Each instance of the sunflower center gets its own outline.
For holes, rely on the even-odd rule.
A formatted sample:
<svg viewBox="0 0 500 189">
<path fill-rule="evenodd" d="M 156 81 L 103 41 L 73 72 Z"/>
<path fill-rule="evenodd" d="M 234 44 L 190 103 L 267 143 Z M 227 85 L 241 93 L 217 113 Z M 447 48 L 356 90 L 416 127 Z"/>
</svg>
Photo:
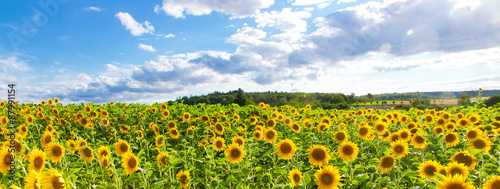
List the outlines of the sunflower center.
<svg viewBox="0 0 500 189">
<path fill-rule="evenodd" d="M 243 143 L 242 139 L 237 138 L 239 139 L 236 140 L 236 144 L 237 143 L 240 145 L 244 144 Z"/>
<path fill-rule="evenodd" d="M 405 138 L 409 137 L 409 134 L 407 132 L 403 132 L 400 134 L 401 138 L 405 139 Z"/>
<path fill-rule="evenodd" d="M 352 155 L 354 151 L 355 150 L 351 147 L 353 146 L 344 146 L 342 149 L 343 154 L 344 154 L 348 156 Z"/>
<path fill-rule="evenodd" d="M 12 164 L 10 163 L 12 159 L 11 158 L 10 152 L 9 154 L 5 155 L 4 157 L 4 161 L 5 165 L 9 166 L 10 165 Z"/>
<path fill-rule="evenodd" d="M 103 167 L 107 167 L 108 165 L 108 160 L 107 159 L 103 159 L 102 164 Z"/>
<path fill-rule="evenodd" d="M 85 148 L 84 150 L 83 148 L 83 154 L 87 157 L 91 157 L 92 156 L 91 151 L 89 148 Z"/>
<path fill-rule="evenodd" d="M 322 175 L 321 179 L 322 181 L 325 185 L 329 185 L 329 184 L 333 183 L 333 179 L 331 175 L 327 174 L 323 174 L 325 175 Z"/>
<path fill-rule="evenodd" d="M 384 126 L 380 124 L 379 123 L 376 127 L 377 131 L 383 131 L 384 130 Z"/>
<path fill-rule="evenodd" d="M 179 134 L 178 133 L 177 130 L 172 130 L 172 134 L 175 136 Z"/>
<path fill-rule="evenodd" d="M 462 171 L 460 169 L 456 168 L 453 169 L 449 172 L 453 175 L 458 174 L 462 174 Z"/>
<path fill-rule="evenodd" d="M 395 150 L 397 153 L 402 153 L 403 151 L 403 147 L 401 146 L 397 146 L 396 145 Z"/>
<path fill-rule="evenodd" d="M 283 143 L 280 148 L 281 152 L 285 154 L 287 154 L 291 152 L 292 150 L 292 149 L 291 145 L 287 143 Z"/>
<path fill-rule="evenodd" d="M 368 129 L 364 127 L 363 127 L 359 129 L 359 134 L 362 136 L 366 135 L 368 133 Z"/>
<path fill-rule="evenodd" d="M 345 138 L 345 134 L 341 132 L 336 134 L 336 138 L 341 141 L 343 141 Z"/>
<path fill-rule="evenodd" d="M 447 134 L 445 138 L 446 142 L 454 142 L 456 140 L 456 136 L 453 134 L 448 134 L 448 136 Z"/>
<path fill-rule="evenodd" d="M 128 147 L 125 143 L 121 143 L 120 146 L 120 150 L 121 152 L 125 152 L 128 151 Z"/>
<path fill-rule="evenodd" d="M 167 164 L 167 157 L 165 156 L 163 156 L 160 161 L 164 164 Z"/>
<path fill-rule="evenodd" d="M 274 138 L 275 135 L 274 134 L 271 130 L 270 132 L 267 132 L 267 137 L 271 139 Z"/>
<path fill-rule="evenodd" d="M 437 170 L 436 167 L 432 166 L 428 166 L 424 169 L 426 174 L 429 175 L 434 175 Z"/>
<path fill-rule="evenodd" d="M 419 136 L 416 136 L 414 139 L 416 143 L 420 144 L 424 143 L 424 141 L 423 137 Z"/>
<path fill-rule="evenodd" d="M 399 135 L 394 135 L 391 137 L 391 141 L 394 141 L 392 142 L 399 140 Z"/>
<path fill-rule="evenodd" d="M 107 156 L 108 154 L 108 152 L 107 151 L 103 151 L 101 155 L 102 156 Z"/>
<path fill-rule="evenodd" d="M 462 154 L 458 154 L 455 159 L 458 163 L 461 163 L 467 165 L 465 166 L 470 166 L 473 162 L 472 158 L 471 157 L 461 153 Z"/>
<path fill-rule="evenodd" d="M 321 149 L 315 149 L 312 153 L 313 158 L 318 161 L 321 161 L 325 159 L 326 157 L 326 153 Z"/>
<path fill-rule="evenodd" d="M 496 181 L 492 183 L 491 188 L 496 188 L 494 189 L 499 188 L 500 188 L 500 180 L 496 180 Z"/>
<path fill-rule="evenodd" d="M 240 153 L 239 150 L 235 149 L 233 150 L 232 151 L 232 156 L 235 157 L 239 157 Z"/>
<path fill-rule="evenodd" d="M 392 167 L 394 163 L 394 159 L 392 158 L 384 158 L 382 161 L 382 167 L 387 168 L 388 168 Z"/>
<path fill-rule="evenodd" d="M 477 132 L 475 131 L 470 131 L 467 135 L 468 137 L 473 139 L 477 137 Z"/>
<path fill-rule="evenodd" d="M 66 186 L 65 185 L 63 178 L 59 176 L 53 176 L 51 182 L 52 180 L 52 187 L 55 189 L 62 189 Z"/>
<path fill-rule="evenodd" d="M 135 158 L 130 158 L 129 163 L 128 161 L 128 166 L 131 168 L 135 168 L 137 164 L 137 162 Z"/>
<path fill-rule="evenodd" d="M 43 165 L 43 161 L 42 157 L 36 157 L 34 161 L 34 166 L 36 169 L 40 169 L 42 166 Z"/>
<path fill-rule="evenodd" d="M 187 182 L 187 176 L 183 175 L 182 175 L 180 179 L 180 182 L 185 183 Z"/>
<path fill-rule="evenodd" d="M 46 136 L 44 139 L 45 143 L 47 143 L 47 144 L 51 142 L 52 140 L 52 139 L 50 135 Z"/>
<path fill-rule="evenodd" d="M 22 149 L 22 147 L 21 143 L 20 143 L 16 141 L 15 144 L 15 149 L 18 154 Z"/>
<path fill-rule="evenodd" d="M 216 146 L 220 148 L 221 146 L 222 148 L 222 142 L 218 141 L 216 142 Z"/>
<path fill-rule="evenodd" d="M 482 149 L 486 147 L 486 145 L 485 141 L 481 140 L 477 140 L 473 143 L 474 145 L 474 147 L 478 149 Z"/>
<path fill-rule="evenodd" d="M 217 124 L 216 127 L 217 132 L 218 131 L 222 131 L 223 129 L 222 125 L 221 124 Z"/>
<path fill-rule="evenodd" d="M 62 155 L 62 150 L 60 146 L 54 146 L 52 149 L 52 154 L 56 157 L 58 157 Z"/>
<path fill-rule="evenodd" d="M 298 125 L 296 124 L 294 124 L 293 127 L 294 130 L 299 130 L 300 129 Z"/>
<path fill-rule="evenodd" d="M 22 130 L 23 132 L 27 132 L 27 128 L 26 127 L 22 127 Z"/>
<path fill-rule="evenodd" d="M 438 120 L 438 124 L 442 125 L 443 123 L 444 125 L 444 120 L 440 119 Z"/>
</svg>

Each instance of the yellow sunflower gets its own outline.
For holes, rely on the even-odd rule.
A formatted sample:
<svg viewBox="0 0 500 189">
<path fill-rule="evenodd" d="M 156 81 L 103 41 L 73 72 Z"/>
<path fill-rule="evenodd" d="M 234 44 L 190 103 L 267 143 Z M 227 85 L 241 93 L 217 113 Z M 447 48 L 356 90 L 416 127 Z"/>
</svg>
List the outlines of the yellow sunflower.
<svg viewBox="0 0 500 189">
<path fill-rule="evenodd" d="M 180 187 L 183 188 L 188 186 L 188 184 L 190 176 L 188 171 L 180 171 L 176 176 L 180 183 Z"/>
<path fill-rule="evenodd" d="M 61 160 L 64 156 L 64 150 L 63 146 L 58 143 L 50 143 L 45 149 L 46 153 L 48 158 L 51 159 L 51 162 L 60 162 Z"/>
<path fill-rule="evenodd" d="M 135 156 L 133 153 L 129 152 L 123 156 L 122 162 L 122 166 L 125 170 L 125 172 L 129 175 L 133 174 L 134 172 L 138 170 L 139 161 Z"/>
<path fill-rule="evenodd" d="M 386 131 L 388 127 L 387 124 L 386 124 L 383 122 L 376 122 L 374 125 L 375 130 L 378 134 L 382 134 Z"/>
<path fill-rule="evenodd" d="M 426 137 L 425 139 L 422 135 L 418 134 L 415 134 L 412 138 L 411 143 L 417 148 L 424 148 L 427 146 Z"/>
<path fill-rule="evenodd" d="M 461 151 L 457 153 L 451 158 L 450 157 L 451 162 L 455 162 L 463 164 L 469 168 L 469 170 L 474 170 L 477 163 L 476 157 L 475 157 L 467 152 L 469 151 Z"/>
<path fill-rule="evenodd" d="M 292 123 L 291 126 L 291 127 L 294 131 L 296 133 L 300 133 L 301 129 L 300 125 L 296 123 Z"/>
<path fill-rule="evenodd" d="M 373 131 L 371 127 L 367 125 L 363 125 L 358 128 L 358 137 L 365 140 L 370 140 L 371 136 L 373 132 Z"/>
<path fill-rule="evenodd" d="M 214 125 L 214 129 L 217 134 L 222 135 L 223 135 L 224 131 L 224 127 L 221 123 L 217 123 Z"/>
<path fill-rule="evenodd" d="M 236 135 L 231 139 L 232 143 L 236 143 L 241 146 L 243 146 L 244 142 L 244 141 L 243 137 Z"/>
<path fill-rule="evenodd" d="M 471 114 L 467 116 L 468 119 L 471 124 L 475 124 L 481 121 L 481 119 L 478 115 L 474 114 Z"/>
<path fill-rule="evenodd" d="M 173 138 L 175 139 L 179 138 L 180 134 L 178 130 L 175 128 L 171 129 L 169 129 L 169 135 Z"/>
<path fill-rule="evenodd" d="M 114 145 L 115 151 L 120 157 L 123 157 L 126 153 L 130 151 L 130 147 L 128 143 L 126 141 L 119 139 L 118 140 Z"/>
<path fill-rule="evenodd" d="M 346 132 L 347 131 L 342 131 L 343 130 L 339 131 L 336 131 L 338 132 L 334 133 L 333 138 L 338 144 L 340 144 L 348 140 L 348 136 Z"/>
<path fill-rule="evenodd" d="M 4 148 L 4 150 L 1 150 L 0 153 L 0 173 L 3 173 L 1 174 L 6 175 L 9 171 L 9 170 L 13 164 L 14 160 L 12 157 L 15 155 L 8 151 L 11 149 Z"/>
<path fill-rule="evenodd" d="M 270 129 L 266 129 L 263 133 L 264 139 L 266 142 L 273 143 L 277 138 L 278 133 L 272 128 L 268 128 Z"/>
<path fill-rule="evenodd" d="M 29 170 L 29 174 L 26 176 L 26 180 L 25 189 L 39 189 L 41 184 L 41 175 L 35 171 L 33 170 Z"/>
<path fill-rule="evenodd" d="M 400 140 L 391 143 L 391 150 L 392 154 L 398 158 L 401 158 L 407 155 L 408 153 L 408 145 L 407 143 Z"/>
<path fill-rule="evenodd" d="M 77 148 L 76 147 L 76 143 L 72 140 L 67 140 L 66 142 L 66 146 L 67 150 L 70 154 L 74 154 Z"/>
<path fill-rule="evenodd" d="M 78 149 L 82 147 L 87 145 L 87 142 L 83 139 L 81 138 L 77 140 L 76 144 L 76 148 Z"/>
<path fill-rule="evenodd" d="M 359 150 L 359 148 L 353 143 L 349 141 L 343 143 L 339 146 L 337 154 L 345 161 L 348 162 L 355 160 L 358 154 Z"/>
<path fill-rule="evenodd" d="M 109 160 L 110 156 L 108 155 L 104 156 L 103 156 L 99 158 L 99 163 L 101 167 L 106 168 L 109 166 Z"/>
<path fill-rule="evenodd" d="M 437 126 L 433 128 L 433 131 L 435 135 L 439 135 L 443 133 L 444 131 L 443 127 L 439 126 Z"/>
<path fill-rule="evenodd" d="M 434 173 L 438 173 L 439 169 L 441 166 L 437 161 L 433 160 L 429 160 L 425 162 L 420 164 L 418 168 L 419 169 L 418 171 L 421 178 L 426 179 L 432 179 L 436 178 L 436 174 Z"/>
<path fill-rule="evenodd" d="M 41 170 L 44 168 L 46 155 L 45 154 L 44 152 L 39 149 L 34 149 L 36 150 L 33 150 L 29 157 L 29 162 L 30 162 L 29 166 L 30 170 L 33 170 L 39 173 L 41 173 Z"/>
<path fill-rule="evenodd" d="M 474 185 L 471 183 L 466 182 L 467 177 L 465 177 L 461 175 L 452 175 L 454 176 L 449 176 L 445 177 L 442 181 L 438 182 L 438 189 L 475 189 Z"/>
<path fill-rule="evenodd" d="M 466 139 L 469 141 L 473 141 L 477 139 L 483 135 L 483 134 L 481 130 L 477 128 L 471 128 L 473 129 L 469 129 L 466 134 Z"/>
<path fill-rule="evenodd" d="M 495 176 L 497 177 L 493 177 L 489 180 L 483 185 L 483 189 L 496 189 L 500 188 L 500 176 Z"/>
<path fill-rule="evenodd" d="M 302 173 L 297 169 L 292 169 L 289 173 L 288 177 L 291 181 L 294 186 L 298 186 L 301 182 L 302 178 Z"/>
<path fill-rule="evenodd" d="M 94 157 L 93 152 L 91 148 L 87 146 L 86 146 L 79 148 L 79 154 L 81 158 L 85 161 L 89 163 L 91 163 Z"/>
<path fill-rule="evenodd" d="M 43 135 L 42 136 L 42 147 L 44 148 L 50 143 L 54 140 L 53 139 L 51 132 L 45 131 Z"/>
<path fill-rule="evenodd" d="M 453 176 L 451 175 L 459 174 L 467 178 L 469 174 L 469 170 L 468 167 L 463 164 L 456 162 L 451 162 L 446 169 L 446 172 L 448 176 Z"/>
<path fill-rule="evenodd" d="M 396 132 L 394 133 L 390 133 L 389 137 L 389 141 L 392 143 L 393 142 L 395 142 L 400 140 L 399 133 L 400 132 Z"/>
<path fill-rule="evenodd" d="M 286 139 L 279 141 L 276 147 L 276 150 L 280 158 L 287 159 L 291 158 L 294 154 L 296 150 L 296 147 L 293 141 L 289 139 Z"/>
<path fill-rule="evenodd" d="M 225 155 L 227 159 L 227 161 L 234 164 L 237 163 L 242 162 L 244 157 L 245 157 L 246 153 L 243 147 L 243 146 L 238 145 L 237 143 L 232 143 L 226 150 Z"/>
<path fill-rule="evenodd" d="M 332 165 L 328 165 L 323 167 L 315 173 L 316 183 L 319 187 L 321 189 L 337 189 L 339 184 L 342 179 L 342 178 L 337 168 L 338 167 L 330 166 Z"/>
<path fill-rule="evenodd" d="M 213 142 L 213 147 L 215 150 L 219 152 L 224 150 L 225 144 L 225 140 L 223 138 L 217 137 Z"/>
<path fill-rule="evenodd" d="M 66 184 L 64 179 L 61 173 L 54 169 L 49 169 L 48 171 L 43 174 L 43 178 L 40 184 L 45 186 L 44 189 L 62 189 L 66 188 Z"/>
<path fill-rule="evenodd" d="M 474 140 L 471 145 L 471 148 L 474 149 L 479 149 L 483 150 L 484 153 L 489 153 L 490 148 L 491 150 L 490 141 L 486 140 L 482 138 L 477 138 L 479 139 Z"/>
<path fill-rule="evenodd" d="M 401 140 L 405 142 L 409 141 L 411 138 L 411 133 L 409 129 L 403 128 L 405 129 L 401 129 L 399 132 L 399 140 Z"/>
<path fill-rule="evenodd" d="M 396 160 L 393 156 L 389 155 L 381 158 L 380 163 L 378 165 L 382 173 L 382 174 L 390 171 L 395 164 Z"/>
<path fill-rule="evenodd" d="M 272 119 L 268 119 L 270 120 L 267 120 L 267 126 L 270 128 L 274 128 L 276 125 L 276 120 Z"/>
<path fill-rule="evenodd" d="M 446 146 L 451 147 L 452 147 L 456 146 L 459 142 L 460 141 L 459 138 L 458 134 L 454 132 L 451 132 L 447 134 L 443 137 L 444 143 L 445 141 Z"/>
<path fill-rule="evenodd" d="M 162 135 L 156 135 L 155 140 L 155 145 L 158 147 L 162 147 L 164 144 L 164 136 Z"/>
<path fill-rule="evenodd" d="M 326 147 L 319 145 L 314 145 L 314 146 L 310 148 L 308 155 L 309 155 L 309 162 L 314 165 L 319 167 L 320 166 L 327 165 L 330 158 L 330 156 L 326 148 Z"/>
<path fill-rule="evenodd" d="M 157 159 L 157 160 L 160 165 L 160 166 L 165 167 L 167 166 L 168 160 L 168 153 L 166 152 L 162 152 L 158 154 Z"/>
<path fill-rule="evenodd" d="M 254 139 L 257 140 L 261 140 L 262 138 L 262 131 L 256 130 L 255 130 L 253 134 Z"/>
</svg>

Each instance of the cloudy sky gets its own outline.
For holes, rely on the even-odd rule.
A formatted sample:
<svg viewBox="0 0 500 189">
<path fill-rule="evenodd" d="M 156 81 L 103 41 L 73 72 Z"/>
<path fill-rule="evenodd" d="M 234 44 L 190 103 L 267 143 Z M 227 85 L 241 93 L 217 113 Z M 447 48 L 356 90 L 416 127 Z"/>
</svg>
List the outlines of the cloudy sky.
<svg viewBox="0 0 500 189">
<path fill-rule="evenodd" d="M 148 1 L 72 0 L 0 1 L 0 89 L 5 92 L 0 99 L 7 99 L 7 84 L 16 83 L 16 99 L 22 102 L 36 102 L 57 97 L 65 103 L 76 103 L 85 101 L 104 102 L 114 101 L 148 103 L 169 101 L 182 96 L 207 94 L 216 91 L 226 92 L 240 88 L 249 92 L 265 91 L 336 92 L 355 95 L 401 92 L 432 91 L 455 91 L 485 89 L 500 89 L 500 3 L 496 0 L 406 0 L 365 1 L 357 0 L 179 0 Z"/>
</svg>

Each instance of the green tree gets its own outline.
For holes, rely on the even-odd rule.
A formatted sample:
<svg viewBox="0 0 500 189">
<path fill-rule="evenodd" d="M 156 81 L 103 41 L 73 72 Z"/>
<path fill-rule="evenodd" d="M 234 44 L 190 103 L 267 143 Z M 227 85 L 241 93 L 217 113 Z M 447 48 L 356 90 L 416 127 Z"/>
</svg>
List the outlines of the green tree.
<svg viewBox="0 0 500 189">
<path fill-rule="evenodd" d="M 471 95 L 461 95 L 458 100 L 458 104 L 462 106 L 467 106 L 471 105 Z"/>
<path fill-rule="evenodd" d="M 492 106 L 493 106 L 498 103 L 500 103 L 500 95 L 494 95 L 492 96 L 486 100 L 484 102 L 485 105 L 489 107 Z"/>
</svg>

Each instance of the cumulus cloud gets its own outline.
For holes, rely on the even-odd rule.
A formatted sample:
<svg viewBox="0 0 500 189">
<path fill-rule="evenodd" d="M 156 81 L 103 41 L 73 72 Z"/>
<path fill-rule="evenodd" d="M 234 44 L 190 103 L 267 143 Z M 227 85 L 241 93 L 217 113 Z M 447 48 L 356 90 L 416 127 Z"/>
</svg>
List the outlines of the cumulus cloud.
<svg viewBox="0 0 500 189">
<path fill-rule="evenodd" d="M 161 11 L 165 12 L 168 15 L 172 16 L 176 18 L 183 18 L 187 15 L 204 15 L 209 14 L 213 11 L 219 12 L 236 17 L 240 17 L 249 16 L 254 14 L 260 10 L 258 9 L 266 8 L 274 4 L 274 0 L 258 0 L 238 1 L 216 0 L 163 0 L 162 6 L 156 4 L 155 11 L 157 14 Z"/>
<path fill-rule="evenodd" d="M 115 71 L 119 69 L 117 67 L 113 65 L 108 63 L 108 64 L 105 65 L 105 70 L 108 71 Z"/>
<path fill-rule="evenodd" d="M 32 67 L 28 66 L 26 60 L 23 60 L 19 59 L 19 55 L 10 55 L 12 56 L 4 57 L 0 57 L 0 61 L 1 69 L 3 72 L 20 71 L 24 72 L 27 71 L 32 70 Z"/>
<path fill-rule="evenodd" d="M 120 12 L 115 15 L 115 17 L 116 17 L 120 20 L 122 25 L 126 27 L 127 28 L 125 29 L 130 31 L 132 35 L 136 36 L 140 36 L 145 33 L 152 34 L 155 32 L 154 27 L 148 22 L 150 21 L 146 21 L 142 24 L 136 21 L 129 13 L 124 12 Z"/>
<path fill-rule="evenodd" d="M 272 12 L 265 11 L 261 13 L 255 15 L 255 21 L 258 25 L 258 27 L 273 27 L 283 32 L 269 37 L 272 39 L 276 39 L 281 41 L 285 41 L 290 43 L 295 42 L 302 38 L 303 34 L 301 34 L 307 30 L 307 22 L 303 18 L 308 18 L 312 15 L 307 11 L 294 11 L 290 8 L 283 8 L 282 11 L 270 11 Z"/>
<path fill-rule="evenodd" d="M 138 48 L 145 51 L 152 52 L 156 52 L 156 48 L 155 50 L 151 45 L 147 45 L 140 43 L 139 42 Z"/>
<path fill-rule="evenodd" d="M 168 34 L 163 37 L 165 38 L 171 38 L 176 36 L 173 34 Z"/>
</svg>

